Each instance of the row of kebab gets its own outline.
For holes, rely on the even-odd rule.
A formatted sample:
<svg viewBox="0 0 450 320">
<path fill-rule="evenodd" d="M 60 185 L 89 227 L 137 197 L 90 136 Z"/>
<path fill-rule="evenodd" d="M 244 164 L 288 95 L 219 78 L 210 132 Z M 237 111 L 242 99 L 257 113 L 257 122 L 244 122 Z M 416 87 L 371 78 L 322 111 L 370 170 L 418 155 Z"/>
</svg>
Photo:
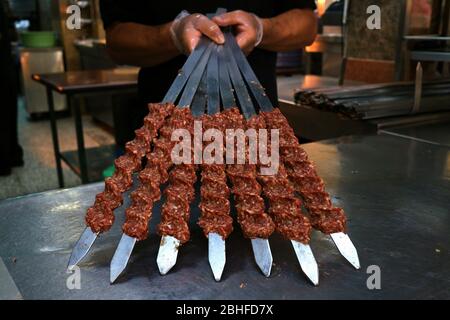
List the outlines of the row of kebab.
<svg viewBox="0 0 450 320">
<path fill-rule="evenodd" d="M 282 113 L 277 109 L 270 113 L 263 113 L 246 121 L 236 107 L 213 116 L 205 115 L 201 119 L 205 128 L 235 128 L 280 129 L 281 135 L 280 149 L 284 165 L 280 165 L 276 175 L 257 175 L 256 165 L 248 164 L 201 164 L 201 201 L 199 205 L 202 215 L 198 223 L 206 235 L 214 231 L 226 239 L 232 231 L 233 220 L 230 215 L 230 190 L 227 184 L 227 177 L 231 184 L 239 222 L 245 236 L 249 238 L 267 238 L 276 230 L 289 239 L 293 239 L 305 243 L 309 242 L 312 227 L 327 234 L 345 232 L 345 216 L 343 210 L 332 205 L 330 195 L 324 190 L 324 184 Z M 109 230 L 115 221 L 113 211 L 123 203 L 122 194 L 131 188 L 133 182 L 132 175 L 140 170 L 142 157 L 147 156 L 147 165 L 139 174 L 140 186 L 131 194 L 132 204 L 126 211 L 126 220 L 122 229 L 127 235 L 143 240 L 147 238 L 148 228 L 154 203 L 160 199 L 161 195 L 160 187 L 170 179 L 169 186 L 165 189 L 166 201 L 162 210 L 162 219 L 158 229 L 160 235 L 172 235 L 185 244 L 189 239 L 189 228 L 190 204 L 194 198 L 194 184 L 197 178 L 195 164 L 182 164 L 174 166 L 171 159 L 171 152 L 176 142 L 171 140 L 172 131 L 181 128 L 190 130 L 193 135 L 194 119 L 188 108 L 179 108 L 166 104 L 151 104 L 150 113 L 145 119 L 145 126 L 137 130 L 135 139 L 126 144 L 126 153 L 115 161 L 116 170 L 113 176 L 105 180 L 105 191 L 97 195 L 94 205 L 87 210 L 86 223 L 95 233 L 101 233 Z M 302 203 L 295 191 L 300 194 L 310 215 L 310 220 L 302 212 Z M 159 129 L 160 135 L 154 142 L 153 152 L 146 152 Z M 261 192 L 269 201 L 269 214 L 265 212 L 265 207 Z M 172 110 L 172 114 L 166 120 L 166 124 L 162 126 L 165 118 Z"/>
<path fill-rule="evenodd" d="M 108 231 L 114 223 L 114 210 L 123 204 L 125 193 L 133 187 L 133 174 L 138 174 L 139 186 L 130 194 L 131 204 L 125 211 L 125 221 L 122 227 L 123 236 L 111 263 L 111 283 L 124 271 L 135 242 L 148 238 L 150 223 L 154 206 L 164 194 L 160 220 L 156 230 L 162 239 L 157 261 L 161 274 L 166 274 L 176 262 L 176 254 L 169 247 L 177 252 L 180 246 L 188 243 L 191 231 L 190 218 L 196 195 L 195 183 L 200 181 L 199 202 L 200 217 L 197 224 L 209 240 L 209 251 L 210 263 L 215 279 L 220 280 L 225 262 L 225 241 L 233 231 L 233 211 L 230 201 L 232 196 L 238 223 L 244 236 L 252 241 L 256 263 L 266 276 L 270 275 L 272 260 L 268 239 L 275 231 L 292 242 L 303 271 L 314 284 L 318 284 L 318 268 L 309 246 L 312 229 L 331 236 L 342 255 L 358 269 L 359 265 L 356 250 L 346 234 L 346 219 L 343 209 L 334 206 L 322 180 L 299 142 L 287 120 L 278 108 L 253 114 L 246 119 L 238 106 L 223 107 L 222 111 L 211 114 L 193 115 L 189 106 L 177 106 L 173 103 L 149 104 L 149 113 L 144 119 L 144 125 L 136 131 L 135 139 L 126 144 L 125 154 L 115 160 L 115 171 L 112 177 L 105 179 L 105 190 L 98 194 L 93 205 L 87 210 L 86 219 L 87 227 L 72 254 L 69 266 L 75 265 L 83 258 L 98 235 Z M 243 164 L 226 161 L 211 164 L 173 163 L 171 153 L 177 142 L 172 140 L 172 133 L 178 129 L 185 129 L 194 137 L 194 123 L 199 119 L 204 131 L 212 128 L 222 132 L 224 140 L 231 131 L 226 129 L 258 130 L 263 129 L 279 129 L 279 167 L 274 174 L 262 174 L 262 168 L 267 165 L 259 162 L 250 164 L 248 150 L 248 138 L 242 150 L 237 149 L 234 156 L 244 151 L 246 160 Z M 230 50 L 228 58 L 244 63 L 242 56 L 232 57 L 243 53 Z M 270 261 L 260 261 L 268 258 L 258 250 L 269 250 Z M 218 254 L 215 246 L 218 242 L 224 251 Z M 237 81 L 230 70 L 231 83 Z M 225 151 L 218 157 L 224 160 L 227 156 Z M 214 259 L 223 260 L 219 267 Z M 208 142 L 203 142 L 203 148 L 207 147 Z M 226 63 L 219 60 L 219 66 Z M 192 145 L 191 152 L 196 152 Z"/>
</svg>

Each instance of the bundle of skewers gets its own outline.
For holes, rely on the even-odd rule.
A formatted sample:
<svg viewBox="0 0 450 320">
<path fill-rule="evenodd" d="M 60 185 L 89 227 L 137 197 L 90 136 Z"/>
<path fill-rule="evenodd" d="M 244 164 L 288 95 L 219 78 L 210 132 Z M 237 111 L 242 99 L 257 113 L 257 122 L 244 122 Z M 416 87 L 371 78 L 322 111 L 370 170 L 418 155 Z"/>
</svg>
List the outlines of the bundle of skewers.
<svg viewBox="0 0 450 320">
<path fill-rule="evenodd" d="M 447 102 L 448 102 L 450 95 L 448 88 L 450 84 L 450 80 L 435 80 L 423 84 L 422 91 L 420 95 L 420 110 L 414 110 L 413 107 L 415 102 L 416 86 L 415 82 L 400 82 L 380 84 L 361 85 L 345 87 L 333 87 L 302 90 L 295 92 L 294 97 L 296 104 L 306 106 L 320 110 L 337 113 L 351 119 L 360 119 L 364 120 L 377 119 L 386 117 L 405 116 L 414 113 L 420 114 L 449 111 L 450 107 Z"/>
<path fill-rule="evenodd" d="M 291 242 L 301 268 L 309 280 L 316 286 L 319 282 L 318 267 L 309 243 L 312 230 L 316 229 L 330 236 L 343 256 L 356 268 L 360 267 L 357 252 L 346 232 L 346 218 L 343 210 L 334 206 L 322 180 L 300 144 L 288 122 L 279 109 L 273 107 L 231 32 L 225 31 L 225 45 L 218 45 L 204 38 L 189 57 L 161 103 L 149 105 L 149 114 L 145 117 L 143 127 L 137 130 L 135 139 L 126 144 L 125 154 L 115 160 L 115 171 L 112 177 L 105 179 L 105 190 L 98 194 L 93 205 L 87 210 L 86 219 L 87 226 L 70 256 L 69 267 L 76 265 L 86 256 L 97 237 L 110 229 L 114 222 L 114 210 L 123 204 L 124 193 L 133 188 L 133 174 L 138 174 L 138 185 L 131 194 L 131 204 L 127 209 L 122 236 L 111 262 L 110 277 L 111 284 L 124 272 L 136 242 L 147 238 L 154 205 L 164 193 L 165 199 L 157 229 L 161 239 L 157 260 L 159 271 L 163 276 L 176 264 L 178 252 L 190 239 L 189 220 L 194 199 L 200 195 L 199 209 L 201 214 L 198 223 L 208 241 L 208 257 L 215 281 L 220 281 L 226 262 L 226 239 L 233 231 L 233 218 L 230 197 L 233 198 L 238 223 L 245 237 L 251 241 L 255 262 L 265 276 L 270 276 L 273 261 L 269 239 L 275 231 Z M 203 131 L 211 129 L 222 134 L 223 140 L 228 140 L 231 130 L 276 130 L 280 136 L 275 142 L 270 135 L 266 148 L 270 152 L 273 142 L 279 144 L 279 162 L 275 171 L 267 173 L 270 164 L 259 159 L 252 162 L 248 138 L 239 146 L 233 147 L 233 152 L 213 150 L 214 163 L 195 163 L 196 156 L 207 150 L 213 142 L 200 141 L 200 147 L 195 146 L 194 130 L 200 124 Z M 182 163 L 173 162 L 173 151 L 179 141 L 173 141 L 173 132 L 181 128 L 191 136 L 193 143 L 183 150 L 189 160 Z M 196 191 L 195 183 L 199 179 L 202 186 Z"/>
</svg>

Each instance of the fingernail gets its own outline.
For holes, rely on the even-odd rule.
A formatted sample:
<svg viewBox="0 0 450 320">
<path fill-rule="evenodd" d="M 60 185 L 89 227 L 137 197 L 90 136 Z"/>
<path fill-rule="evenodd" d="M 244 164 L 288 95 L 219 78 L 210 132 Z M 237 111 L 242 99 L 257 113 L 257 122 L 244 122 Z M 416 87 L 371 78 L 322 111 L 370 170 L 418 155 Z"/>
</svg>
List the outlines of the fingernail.
<svg viewBox="0 0 450 320">
<path fill-rule="evenodd" d="M 218 36 L 217 39 L 219 41 L 216 41 L 220 44 L 223 44 L 225 41 L 225 39 L 223 35 L 222 34 Z"/>
</svg>

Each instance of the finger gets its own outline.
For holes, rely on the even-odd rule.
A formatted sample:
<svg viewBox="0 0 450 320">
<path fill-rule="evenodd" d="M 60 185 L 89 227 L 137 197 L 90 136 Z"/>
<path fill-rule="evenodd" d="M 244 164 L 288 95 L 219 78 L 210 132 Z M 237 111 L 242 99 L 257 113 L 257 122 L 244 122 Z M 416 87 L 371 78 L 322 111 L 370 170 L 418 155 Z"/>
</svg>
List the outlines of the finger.
<svg viewBox="0 0 450 320">
<path fill-rule="evenodd" d="M 247 55 L 253 50 L 254 46 L 254 41 L 247 35 L 243 33 L 241 33 L 236 36 L 236 41 L 239 46 L 244 52 Z"/>
<path fill-rule="evenodd" d="M 232 25 L 241 24 L 242 22 L 242 13 L 239 11 L 231 11 L 233 12 L 224 13 L 224 14 L 213 17 L 212 20 L 213 21 L 220 26 L 224 26 L 223 27 Z"/>
<path fill-rule="evenodd" d="M 244 47 L 248 46 L 249 40 L 248 36 L 243 33 L 241 33 L 236 35 L 236 41 L 240 48 L 244 48 Z"/>
<path fill-rule="evenodd" d="M 197 18 L 194 22 L 194 27 L 203 34 L 205 35 L 218 44 L 223 44 L 225 40 L 223 34 L 218 25 L 206 17 L 202 15 L 201 16 Z"/>
<path fill-rule="evenodd" d="M 188 54 L 192 52 L 198 44 L 199 41 L 202 35 L 201 32 L 200 32 L 194 28 L 188 28 L 190 29 L 186 29 L 186 39 L 184 47 L 185 47 L 187 52 L 186 53 Z"/>
</svg>

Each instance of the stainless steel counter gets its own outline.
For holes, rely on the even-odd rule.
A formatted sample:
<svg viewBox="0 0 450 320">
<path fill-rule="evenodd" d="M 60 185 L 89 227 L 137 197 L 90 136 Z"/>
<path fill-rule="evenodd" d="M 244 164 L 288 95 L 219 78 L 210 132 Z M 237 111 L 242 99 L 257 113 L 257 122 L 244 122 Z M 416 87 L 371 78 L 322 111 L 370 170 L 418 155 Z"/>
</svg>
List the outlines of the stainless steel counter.
<svg viewBox="0 0 450 320">
<path fill-rule="evenodd" d="M 81 289 L 69 290 L 66 286 L 67 275 L 65 269 L 71 249 L 84 228 L 85 209 L 93 202 L 96 193 L 102 189 L 102 184 L 93 184 L 75 188 L 32 195 L 0 202 L 0 255 L 24 299 L 162 299 L 228 299 L 315 299 L 450 298 L 450 148 L 386 135 L 374 136 L 355 136 L 306 145 L 306 149 L 316 164 L 336 204 L 345 208 L 348 218 L 348 231 L 359 252 L 362 270 L 356 271 L 339 255 L 329 239 L 320 233 L 313 233 L 311 245 L 320 267 L 320 287 L 312 287 L 302 274 L 289 243 L 276 236 L 270 238 L 275 263 L 271 277 L 266 279 L 258 271 L 252 258 L 250 242 L 243 239 L 237 225 L 227 243 L 227 263 L 221 283 L 214 282 L 207 260 L 207 243 L 196 223 L 199 210 L 194 210 L 191 221 L 192 240 L 181 249 L 177 266 L 166 277 L 159 276 L 156 264 L 156 257 L 159 239 L 154 233 L 156 223 L 159 222 L 159 203 L 155 210 L 149 239 L 137 245 L 126 273 L 116 285 L 109 285 L 109 263 L 120 237 L 120 226 L 123 219 L 123 209 L 117 210 L 117 220 L 112 230 L 98 239 L 91 254 L 81 266 Z M 366 267 L 377 264 L 381 270 L 381 290 L 368 290 Z"/>
<path fill-rule="evenodd" d="M 408 126 L 383 130 L 383 133 L 389 134 L 408 139 L 412 139 L 415 140 L 443 146 L 450 147 L 450 122 L 444 122 L 446 123 L 430 124 L 412 126 Z"/>
</svg>

